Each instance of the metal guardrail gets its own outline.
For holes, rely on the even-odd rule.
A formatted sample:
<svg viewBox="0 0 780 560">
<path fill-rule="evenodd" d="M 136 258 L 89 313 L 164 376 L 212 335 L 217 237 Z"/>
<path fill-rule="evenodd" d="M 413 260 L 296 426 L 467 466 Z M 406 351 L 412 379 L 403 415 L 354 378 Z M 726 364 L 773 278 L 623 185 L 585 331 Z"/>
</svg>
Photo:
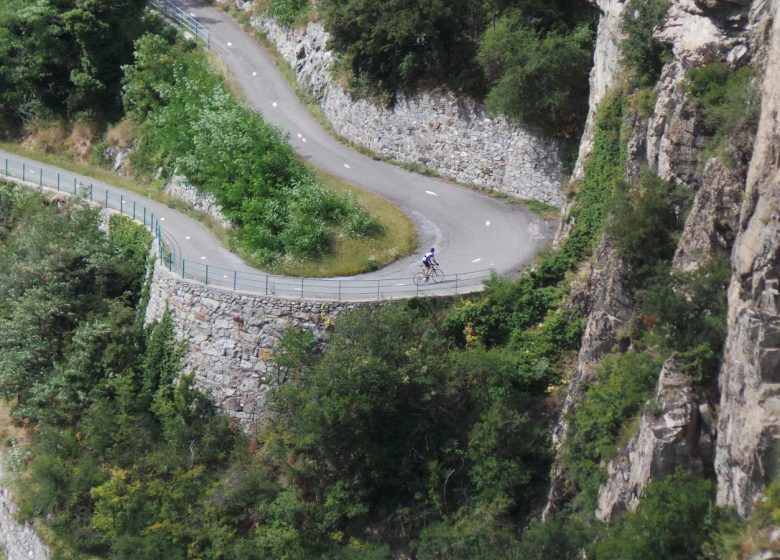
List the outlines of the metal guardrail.
<svg viewBox="0 0 780 560">
<path fill-rule="evenodd" d="M 149 5 L 156 9 L 197 38 L 203 41 L 209 49 L 211 46 L 211 37 L 209 31 L 193 17 L 171 2 L 167 0 L 149 0 Z"/>
<path fill-rule="evenodd" d="M 6 179 L 20 181 L 25 185 L 82 197 L 90 202 L 126 215 L 147 227 L 155 237 L 157 253 L 160 263 L 170 271 L 186 279 L 221 288 L 277 297 L 353 301 L 371 301 L 417 297 L 455 295 L 482 290 L 484 281 L 493 276 L 493 269 L 485 269 L 466 273 L 444 274 L 439 282 L 415 284 L 412 276 L 382 279 L 289 277 L 258 272 L 254 273 L 220 267 L 185 258 L 176 239 L 165 230 L 157 216 L 143 204 L 143 200 L 122 194 L 100 185 L 95 185 L 84 177 L 64 172 L 50 172 L 14 158 L 1 158 L 0 171 Z"/>
</svg>

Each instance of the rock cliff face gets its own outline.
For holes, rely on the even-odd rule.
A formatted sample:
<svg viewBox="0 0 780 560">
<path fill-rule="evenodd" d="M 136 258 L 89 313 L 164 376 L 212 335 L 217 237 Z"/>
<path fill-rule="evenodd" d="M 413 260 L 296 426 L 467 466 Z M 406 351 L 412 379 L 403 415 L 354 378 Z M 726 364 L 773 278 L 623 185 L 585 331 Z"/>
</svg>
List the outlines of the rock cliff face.
<svg viewBox="0 0 780 560">
<path fill-rule="evenodd" d="M 769 479 L 776 475 L 776 441 L 780 434 L 780 308 L 779 248 L 780 126 L 780 3 L 765 1 L 672 0 L 666 19 L 654 35 L 672 48 L 673 58 L 665 66 L 655 89 L 658 97 L 650 115 L 629 123 L 627 175 L 630 179 L 645 165 L 664 179 L 688 187 L 695 196 L 672 263 L 679 270 L 694 270 L 716 253 L 731 254 L 734 275 L 729 292 L 728 332 L 720 379 L 721 396 L 696 389 L 670 358 L 660 372 L 656 395 L 640 419 L 638 432 L 606 467 L 609 477 L 599 493 L 598 518 L 608 521 L 615 512 L 636 508 L 648 483 L 683 466 L 717 478 L 719 504 L 734 506 L 742 516 L 748 515 Z M 713 158 L 702 165 L 702 119 L 686 96 L 684 81 L 688 67 L 723 59 L 733 66 L 750 63 L 759 84 L 763 84 L 761 125 L 753 148 L 744 138 L 734 138 L 728 149 L 730 157 Z M 556 444 L 566 439 L 565 416 L 577 406 L 583 382 L 591 378 L 603 353 L 619 348 L 619 328 L 632 312 L 632 301 L 622 285 L 621 263 L 606 240 L 600 246 L 590 278 L 575 288 L 571 299 L 581 302 L 589 318 L 577 365 L 554 432 Z M 597 1 L 602 13 L 591 81 L 591 110 L 575 173 L 581 174 L 583 159 L 590 153 L 592 118 L 604 92 L 618 79 L 619 21 L 626 3 L 616 0 Z M 546 513 L 565 498 L 565 482 L 556 463 Z"/>
<path fill-rule="evenodd" d="M 718 478 L 718 502 L 734 506 L 741 515 L 748 515 L 768 480 L 777 473 L 775 466 L 780 424 L 780 12 L 779 3 L 773 2 L 760 29 L 768 41 L 765 70 L 763 79 L 761 117 L 747 179 L 746 200 L 741 212 L 739 228 L 732 259 L 734 273 L 729 291 L 728 337 L 720 380 L 721 394 L 718 437 L 715 466 Z"/>
<path fill-rule="evenodd" d="M 16 519 L 17 506 L 14 496 L 9 488 L 4 485 L 0 488 L 0 542 L 4 547 L 5 556 L 10 560 L 49 560 L 52 556 L 52 551 L 35 532 L 32 525 L 25 523 L 19 523 Z M 4 451 L 0 456 L 0 479 L 4 479 L 6 475 L 6 455 Z"/>
<path fill-rule="evenodd" d="M 661 369 L 654 404 L 645 410 L 640 420 L 638 433 L 607 466 L 608 483 L 600 489 L 596 516 L 603 521 L 607 521 L 616 513 L 624 509 L 635 510 L 649 481 L 656 480 L 673 473 L 680 467 L 702 474 L 706 467 L 712 464 L 714 430 L 713 407 L 696 395 L 689 376 L 680 371 L 674 359 L 670 358 Z"/>
</svg>

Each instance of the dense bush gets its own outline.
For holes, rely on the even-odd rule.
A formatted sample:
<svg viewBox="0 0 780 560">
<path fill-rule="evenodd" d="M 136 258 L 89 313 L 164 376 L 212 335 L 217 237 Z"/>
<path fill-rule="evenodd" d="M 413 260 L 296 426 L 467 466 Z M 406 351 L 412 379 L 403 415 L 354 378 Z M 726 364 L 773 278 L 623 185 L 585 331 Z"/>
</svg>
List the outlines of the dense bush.
<svg viewBox="0 0 780 560">
<path fill-rule="evenodd" d="M 588 73 L 592 63 L 594 13 L 586 2 L 542 2 L 538 0 L 490 3 L 471 0 L 416 2 L 408 0 L 327 0 L 319 3 L 325 26 L 331 35 L 330 45 L 341 57 L 351 74 L 351 86 L 354 93 L 392 100 L 397 93 L 444 85 L 482 99 L 489 90 L 487 101 L 490 108 L 542 131 L 560 137 L 573 137 L 578 134 L 587 113 Z"/>
<path fill-rule="evenodd" d="M 483 3 L 473 0 L 418 2 L 414 0 L 324 0 L 318 3 L 325 27 L 331 34 L 329 46 L 342 55 L 351 69 L 353 88 L 369 95 L 378 94 L 393 95 L 398 91 L 410 92 L 422 85 L 450 84 L 454 89 L 478 92 L 482 90 L 482 78 L 475 61 L 477 41 L 485 19 Z"/>
<path fill-rule="evenodd" d="M 640 286 L 655 274 L 665 273 L 677 246 L 679 235 L 682 230 L 690 203 L 691 195 L 688 189 L 660 179 L 645 168 L 641 173 L 638 184 L 633 186 L 623 183 L 616 193 L 612 219 L 608 229 L 612 240 L 618 252 L 629 269 L 629 281 L 634 286 Z"/>
<path fill-rule="evenodd" d="M 124 340 L 126 334 L 113 320 L 128 315 L 112 301 L 123 297 L 129 304 L 138 300 L 140 287 L 138 277 L 143 275 L 151 237 L 146 233 L 129 232 L 122 221 L 114 220 L 111 234 L 107 237 L 98 230 L 99 216 L 96 211 L 77 204 L 69 206 L 62 215 L 48 207 L 41 209 L 41 198 L 2 185 L 0 199 L 10 202 L 13 219 L 3 221 L 9 228 L 0 251 L 5 266 L 0 271 L 0 329 L 3 335 L 0 345 L 0 394 L 7 399 L 17 398 L 20 413 L 29 417 L 69 418 L 72 412 L 60 408 L 60 393 L 79 395 L 85 367 L 78 365 L 78 373 L 72 373 L 65 351 L 89 353 L 91 347 L 115 348 L 117 340 Z M 47 373 L 54 363 L 59 364 L 58 375 L 50 377 Z M 61 407 L 74 407 L 74 402 L 66 402 Z M 108 362 L 104 367 L 115 367 Z"/>
<path fill-rule="evenodd" d="M 714 504 L 714 484 L 685 471 L 681 471 L 660 481 L 654 481 L 649 485 L 636 513 L 626 513 L 616 520 L 595 548 L 595 560 L 645 560 L 651 558 L 674 560 L 685 560 L 702 557 L 702 550 L 715 526 L 717 519 Z"/>
<path fill-rule="evenodd" d="M 717 254 L 694 271 L 672 271 L 665 275 L 659 275 L 639 297 L 642 313 L 640 320 L 645 329 L 644 338 L 649 344 L 656 344 L 667 351 L 677 351 L 681 367 L 698 383 L 709 383 L 716 377 L 727 329 L 726 321 L 727 311 L 727 289 L 731 276 L 731 269 L 726 255 Z"/>
<path fill-rule="evenodd" d="M 654 38 L 653 34 L 664 20 L 669 6 L 669 0 L 631 0 L 625 8 L 622 24 L 622 28 L 626 38 L 621 42 L 621 48 L 623 55 L 623 62 L 630 71 L 634 85 L 641 87 L 654 85 L 660 76 L 663 65 L 671 59 L 671 49 Z"/>
<path fill-rule="evenodd" d="M 140 124 L 141 142 L 132 159 L 138 168 L 153 172 L 161 167 L 166 174 L 183 173 L 201 189 L 214 195 L 226 214 L 238 226 L 233 236 L 241 252 L 260 264 L 271 264 L 280 258 L 313 260 L 331 249 L 336 230 L 352 237 L 370 236 L 380 231 L 377 222 L 350 198 L 334 194 L 316 181 L 312 171 L 299 161 L 292 149 L 278 130 L 264 123 L 259 115 L 231 98 L 226 91 L 222 77 L 209 67 L 206 56 L 182 44 L 172 45 L 161 36 L 147 35 L 136 44 L 136 63 L 127 69 L 124 85 L 124 100 L 128 114 Z"/>
<path fill-rule="evenodd" d="M 504 114 L 517 121 L 549 135 L 567 138 L 579 136 L 588 112 L 589 73 L 592 60 L 593 38 L 589 23 L 584 23 L 568 33 L 550 31 L 542 36 L 536 29 L 525 27 L 526 15 L 521 11 L 513 11 L 498 20 L 486 30 L 479 47 L 478 61 L 490 79 L 491 87 L 485 103 L 489 110 Z"/>
<path fill-rule="evenodd" d="M 32 119 L 49 119 L 55 116 L 63 116 L 109 120 L 118 118 L 121 113 L 120 86 L 123 65 L 132 62 L 132 43 L 145 31 L 153 27 L 153 21 L 145 16 L 146 0 L 129 0 L 122 2 L 103 2 L 99 0 L 44 0 L 33 2 L 18 0 L 4 0 L 0 5 L 0 125 L 8 130 Z"/>
<path fill-rule="evenodd" d="M 548 472 L 550 457 L 545 427 L 536 421 L 534 411 L 539 409 L 538 396 L 546 390 L 529 371 L 522 368 L 515 354 L 498 349 L 451 351 L 434 323 L 422 313 L 401 305 L 386 305 L 376 309 L 360 309 L 341 317 L 325 354 L 320 358 L 301 350 L 297 338 L 282 347 L 284 367 L 293 366 L 293 383 L 281 385 L 272 394 L 275 438 L 265 446 L 273 449 L 287 477 L 316 497 L 317 524 L 346 539 L 358 536 L 370 526 L 388 536 L 400 530 L 413 535 L 432 521 L 445 516 L 466 517 L 488 507 L 500 519 L 526 514 Z M 426 539 L 424 547 L 436 545 Z"/>
<path fill-rule="evenodd" d="M 272 16 L 280 23 L 286 25 L 290 25 L 303 22 L 310 12 L 311 6 L 310 0 L 273 0 L 270 11 Z"/>
<path fill-rule="evenodd" d="M 598 366 L 594 380 L 586 385 L 581 399 L 569 421 L 570 429 L 564 459 L 569 476 L 582 490 L 592 491 L 602 480 L 601 464 L 613 457 L 624 431 L 651 396 L 655 387 L 661 363 L 659 359 L 647 353 L 628 352 L 606 356 Z"/>
<path fill-rule="evenodd" d="M 687 74 L 687 89 L 702 115 L 702 119 L 708 139 L 709 152 L 716 151 L 734 140 L 738 132 L 746 130 L 753 131 L 757 125 L 760 109 L 759 97 L 752 84 L 753 75 L 750 66 L 745 66 L 733 71 L 723 62 L 719 61 L 704 66 L 691 68 Z"/>
</svg>

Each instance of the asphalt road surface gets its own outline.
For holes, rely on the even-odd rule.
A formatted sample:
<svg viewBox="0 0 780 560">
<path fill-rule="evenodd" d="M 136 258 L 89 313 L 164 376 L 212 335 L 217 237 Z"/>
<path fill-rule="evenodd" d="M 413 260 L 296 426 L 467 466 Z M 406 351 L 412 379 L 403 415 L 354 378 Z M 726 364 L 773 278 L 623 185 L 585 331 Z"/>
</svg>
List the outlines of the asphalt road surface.
<svg viewBox="0 0 780 560">
<path fill-rule="evenodd" d="M 447 286 L 438 291 L 426 290 L 429 294 L 458 292 L 457 274 L 465 284 L 491 268 L 502 274 L 513 274 L 528 264 L 538 249 L 548 243 L 552 235 L 552 226 L 526 209 L 445 181 L 411 173 L 387 163 L 373 160 L 349 149 L 326 133 L 301 104 L 264 49 L 224 12 L 193 0 L 178 0 L 176 4 L 194 17 L 211 32 L 211 48 L 222 58 L 246 96 L 248 102 L 262 113 L 266 121 L 285 131 L 297 152 L 313 164 L 356 185 L 381 195 L 395 204 L 411 217 L 418 229 L 420 244 L 417 252 L 378 271 L 344 279 L 353 291 L 351 299 L 371 299 L 373 293 L 378 297 L 407 297 L 411 289 L 407 282 L 419 268 L 422 255 L 431 246 L 436 247 L 437 258 L 449 277 Z M 162 227 L 164 240 L 179 260 L 172 265 L 180 273 L 186 264 L 186 277 L 234 288 L 238 274 L 239 289 L 271 293 L 276 282 L 276 293 L 322 297 L 342 297 L 342 282 L 336 288 L 333 280 L 324 288 L 321 280 L 304 281 L 271 276 L 271 290 L 268 276 L 249 266 L 223 246 L 213 234 L 191 217 L 137 194 L 19 156 L 0 151 L 0 164 L 6 167 L 9 175 L 23 178 L 32 186 L 41 182 L 52 189 L 58 185 L 68 193 L 75 184 L 83 195 L 88 185 L 92 198 L 139 219 L 151 221 L 152 213 Z M 478 283 L 464 289 L 469 292 L 478 287 Z M 392 294 L 396 286 L 400 293 Z"/>
<path fill-rule="evenodd" d="M 225 63 L 244 93 L 248 102 L 262 113 L 265 120 L 286 132 L 295 150 L 314 165 L 384 197 L 394 203 L 412 218 L 418 229 L 420 242 L 418 253 L 364 277 L 397 277 L 417 269 L 423 253 L 431 246 L 436 247 L 438 259 L 449 273 L 459 272 L 463 273 L 491 268 L 500 273 L 514 273 L 528 263 L 539 248 L 550 241 L 551 227 L 525 208 L 505 202 L 446 181 L 414 174 L 387 163 L 373 160 L 350 149 L 324 131 L 298 100 L 264 48 L 223 11 L 195 0 L 175 0 L 175 4 L 193 17 L 211 33 L 211 48 Z"/>
</svg>

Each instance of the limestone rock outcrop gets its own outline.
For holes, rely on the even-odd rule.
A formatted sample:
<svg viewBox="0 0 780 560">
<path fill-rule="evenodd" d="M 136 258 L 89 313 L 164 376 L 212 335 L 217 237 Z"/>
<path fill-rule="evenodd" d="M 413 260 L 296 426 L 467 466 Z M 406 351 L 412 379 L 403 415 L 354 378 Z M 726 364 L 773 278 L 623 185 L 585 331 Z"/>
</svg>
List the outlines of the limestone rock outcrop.
<svg viewBox="0 0 780 560">
<path fill-rule="evenodd" d="M 647 406 L 640 420 L 638 433 L 607 465 L 608 482 L 600 488 L 596 516 L 603 521 L 609 521 L 613 515 L 625 509 L 635 511 L 649 482 L 663 478 L 681 467 L 701 474 L 707 464 L 711 465 L 714 448 L 715 427 L 712 407 L 707 403 L 699 404 L 690 377 L 679 370 L 674 358 L 669 358 L 661 369 L 654 401 Z"/>
<path fill-rule="evenodd" d="M 741 515 L 748 515 L 769 479 L 776 474 L 776 447 L 780 439 L 780 87 L 780 6 L 774 1 L 766 12 L 764 32 L 770 40 L 761 90 L 762 96 L 761 116 L 747 178 L 746 197 L 732 258 L 733 276 L 729 291 L 728 333 L 720 382 L 721 398 L 715 466 L 717 474 L 719 503 L 734 506 Z"/>
</svg>

